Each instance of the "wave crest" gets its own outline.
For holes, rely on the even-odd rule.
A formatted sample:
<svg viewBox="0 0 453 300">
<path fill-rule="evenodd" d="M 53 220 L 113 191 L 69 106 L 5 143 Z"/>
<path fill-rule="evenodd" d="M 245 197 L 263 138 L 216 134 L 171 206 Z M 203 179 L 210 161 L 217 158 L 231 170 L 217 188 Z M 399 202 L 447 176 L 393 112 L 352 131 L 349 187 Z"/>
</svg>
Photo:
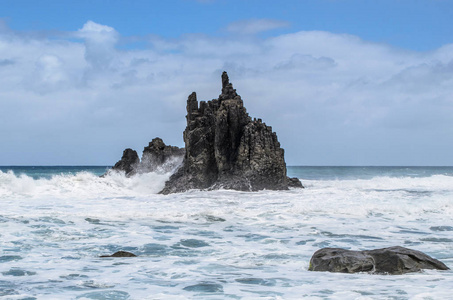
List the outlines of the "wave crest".
<svg viewBox="0 0 453 300">
<path fill-rule="evenodd" d="M 105 177 L 100 177 L 90 172 L 83 171 L 72 175 L 66 174 L 54 175 L 49 179 L 44 178 L 34 179 L 24 174 L 16 175 L 12 171 L 4 172 L 0 171 L 0 198 L 33 197 L 84 198 L 130 197 L 141 196 L 149 194 L 155 194 L 162 190 L 171 173 L 156 172 L 135 175 L 127 178 L 122 172 L 108 172 Z"/>
</svg>

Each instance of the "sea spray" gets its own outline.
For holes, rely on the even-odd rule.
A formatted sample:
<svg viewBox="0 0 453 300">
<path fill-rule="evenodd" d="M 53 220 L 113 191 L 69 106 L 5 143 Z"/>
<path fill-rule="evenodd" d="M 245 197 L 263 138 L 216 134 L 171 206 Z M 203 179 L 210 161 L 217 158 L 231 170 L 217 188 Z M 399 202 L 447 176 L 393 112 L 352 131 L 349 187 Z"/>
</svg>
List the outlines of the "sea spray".
<svg viewBox="0 0 453 300">
<path fill-rule="evenodd" d="M 178 297 L 188 299 L 196 297 L 213 299 L 238 298 L 299 299 L 307 296 L 315 299 L 338 298 L 449 298 L 453 275 L 451 271 L 428 271 L 395 277 L 382 275 L 317 273 L 308 271 L 309 260 L 314 252 L 323 247 L 339 247 L 354 250 L 373 249 L 399 245 L 422 251 L 452 267 L 453 261 L 452 215 L 453 177 L 442 171 L 428 173 L 423 176 L 403 175 L 393 176 L 376 171 L 374 176 L 360 176 L 338 175 L 335 179 L 312 175 L 328 171 L 321 168 L 306 174 L 307 188 L 278 191 L 241 192 L 228 190 L 210 191 L 191 190 L 185 193 L 166 195 L 157 194 L 169 174 L 150 174 L 128 177 L 119 173 L 100 178 L 98 173 L 76 171 L 63 173 L 56 169 L 54 176 L 33 178 L 25 172 L 21 175 L 3 169 L 0 175 L 0 294 L 7 299 L 34 297 L 38 299 L 165 299 Z M 121 250 L 137 254 L 137 258 L 98 258 Z M 298 173 L 309 172 L 301 168 Z"/>
<path fill-rule="evenodd" d="M 0 170 L 0 198 L 41 197 L 70 198 L 76 199 L 81 198 L 105 198 L 119 196 L 125 196 L 129 197 L 134 196 L 151 194 L 155 194 L 161 190 L 171 174 L 171 172 L 163 173 L 164 172 L 139 174 L 131 177 L 126 177 L 122 172 L 109 172 L 107 176 L 101 177 L 89 172 L 78 172 L 75 174 L 57 174 L 48 179 L 44 178 L 35 179 L 25 174 L 16 175 L 11 171 L 4 172 Z"/>
</svg>

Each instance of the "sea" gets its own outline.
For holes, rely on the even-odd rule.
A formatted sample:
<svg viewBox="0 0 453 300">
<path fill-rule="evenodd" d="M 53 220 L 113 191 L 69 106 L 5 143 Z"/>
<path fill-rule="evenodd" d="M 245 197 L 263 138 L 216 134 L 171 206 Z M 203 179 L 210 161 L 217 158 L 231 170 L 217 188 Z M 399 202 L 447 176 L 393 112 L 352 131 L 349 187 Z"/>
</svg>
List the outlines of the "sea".
<svg viewBox="0 0 453 300">
<path fill-rule="evenodd" d="M 337 247 L 354 250 L 378 249 L 397 245 L 421 251 L 445 263 L 449 268 L 453 268 L 453 167 L 288 167 L 288 176 L 300 178 L 305 188 L 280 191 L 243 192 L 228 190 L 206 191 L 194 190 L 183 193 L 158 195 L 170 173 L 149 173 L 128 178 L 117 172 L 100 177 L 110 168 L 106 166 L 0 167 L 0 299 L 95 299 L 99 300 L 148 299 L 453 299 L 453 271 L 428 270 L 402 275 L 351 274 L 308 271 L 310 259 L 314 252 L 324 247 Z M 138 257 L 100 258 L 120 250 L 134 253 Z"/>
</svg>

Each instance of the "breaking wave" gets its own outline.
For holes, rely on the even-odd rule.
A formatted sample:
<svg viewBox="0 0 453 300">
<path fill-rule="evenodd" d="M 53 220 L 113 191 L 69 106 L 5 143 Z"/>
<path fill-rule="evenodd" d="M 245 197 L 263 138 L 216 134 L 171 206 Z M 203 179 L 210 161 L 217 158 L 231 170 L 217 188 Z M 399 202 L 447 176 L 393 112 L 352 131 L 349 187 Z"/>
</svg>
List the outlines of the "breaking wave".
<svg viewBox="0 0 453 300">
<path fill-rule="evenodd" d="M 162 190 L 166 182 L 170 176 L 171 172 L 148 173 L 127 177 L 122 172 L 108 172 L 106 176 L 100 177 L 92 173 L 84 171 L 73 174 L 67 174 L 53 175 L 50 179 L 42 178 L 35 179 L 24 174 L 17 175 L 10 171 L 4 172 L 0 171 L 0 198 L 31 197 L 82 198 L 94 198 L 125 197 L 138 196 L 148 194 L 155 194 Z"/>
<path fill-rule="evenodd" d="M 453 176 L 437 174 L 421 177 L 376 175 L 371 178 L 316 179 L 300 176 L 306 188 L 283 191 L 261 191 L 254 193 L 226 190 L 210 191 L 190 191 L 180 194 L 158 195 L 171 173 L 150 173 L 127 177 L 120 173 L 110 172 L 104 177 L 99 177 L 106 169 L 101 167 L 85 171 L 75 168 L 54 168 L 43 176 L 42 170 L 0 171 L 0 204 L 1 250 L 0 294 L 22 299 L 44 294 L 59 299 L 147 299 L 151 293 L 157 299 L 191 299 L 198 296 L 211 299 L 238 298 L 299 299 L 303 296 L 319 299 L 332 298 L 344 299 L 383 298 L 422 299 L 427 295 L 434 299 L 446 299 L 452 292 L 447 282 L 452 282 L 453 273 L 433 271 L 397 276 L 357 274 L 341 275 L 307 271 L 312 253 L 324 247 L 337 247 L 356 250 L 373 249 L 399 245 L 415 249 L 441 260 L 452 269 L 453 263 L 452 219 L 453 215 Z M 138 255 L 137 259 L 127 260 L 99 259 L 100 255 L 111 254 L 119 250 L 130 251 Z"/>
</svg>

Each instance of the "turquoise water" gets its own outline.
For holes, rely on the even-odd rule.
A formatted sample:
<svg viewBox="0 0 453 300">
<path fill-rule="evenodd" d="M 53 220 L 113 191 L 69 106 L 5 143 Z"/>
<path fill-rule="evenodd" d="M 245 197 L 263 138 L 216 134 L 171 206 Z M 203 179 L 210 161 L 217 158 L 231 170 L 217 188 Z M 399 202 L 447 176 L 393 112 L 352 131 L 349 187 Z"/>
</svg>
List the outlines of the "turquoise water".
<svg viewBox="0 0 453 300">
<path fill-rule="evenodd" d="M 358 166 L 356 167 L 342 166 L 324 167 L 308 166 L 289 166 L 287 169 L 288 176 L 314 180 L 327 180 L 362 179 L 371 179 L 375 177 L 429 177 L 435 175 L 453 176 L 453 167 L 423 167 L 387 166 L 383 167 L 373 166 Z"/>
<path fill-rule="evenodd" d="M 453 176 L 453 167 L 420 167 L 388 166 L 384 167 L 372 166 L 359 166 L 355 167 L 343 166 L 288 166 L 287 170 L 288 176 L 301 178 L 305 179 L 316 180 L 369 179 L 377 176 L 400 177 L 427 177 L 435 175 L 440 175 Z M 68 174 L 74 175 L 79 172 L 86 171 L 98 175 L 104 174 L 111 166 L 0 166 L 0 171 L 5 172 L 11 170 L 17 175 L 24 174 L 35 179 L 41 178 L 50 179 L 52 176 Z"/>
<path fill-rule="evenodd" d="M 54 176 L 63 175 L 74 175 L 80 172 L 89 172 L 99 176 L 105 173 L 110 167 L 108 166 L 0 166 L 0 171 L 4 172 L 12 171 L 16 176 L 25 175 L 30 177 L 34 179 L 49 179 Z"/>
<path fill-rule="evenodd" d="M 286 191 L 262 191 L 254 193 L 231 191 L 192 191 L 164 196 L 158 194 L 170 174 L 145 174 L 129 178 L 115 172 L 101 178 L 108 167 L 0 167 L 0 299 L 296 299 L 449 299 L 453 282 L 453 271 L 428 271 L 398 276 L 359 274 L 335 274 L 308 271 L 310 256 L 321 247 L 338 247 L 357 250 L 372 249 L 398 245 L 422 251 L 453 267 L 453 167 L 288 167 L 288 175 L 300 178 L 306 188 Z M 136 253 L 137 258 L 99 258 L 120 250 Z"/>
</svg>

